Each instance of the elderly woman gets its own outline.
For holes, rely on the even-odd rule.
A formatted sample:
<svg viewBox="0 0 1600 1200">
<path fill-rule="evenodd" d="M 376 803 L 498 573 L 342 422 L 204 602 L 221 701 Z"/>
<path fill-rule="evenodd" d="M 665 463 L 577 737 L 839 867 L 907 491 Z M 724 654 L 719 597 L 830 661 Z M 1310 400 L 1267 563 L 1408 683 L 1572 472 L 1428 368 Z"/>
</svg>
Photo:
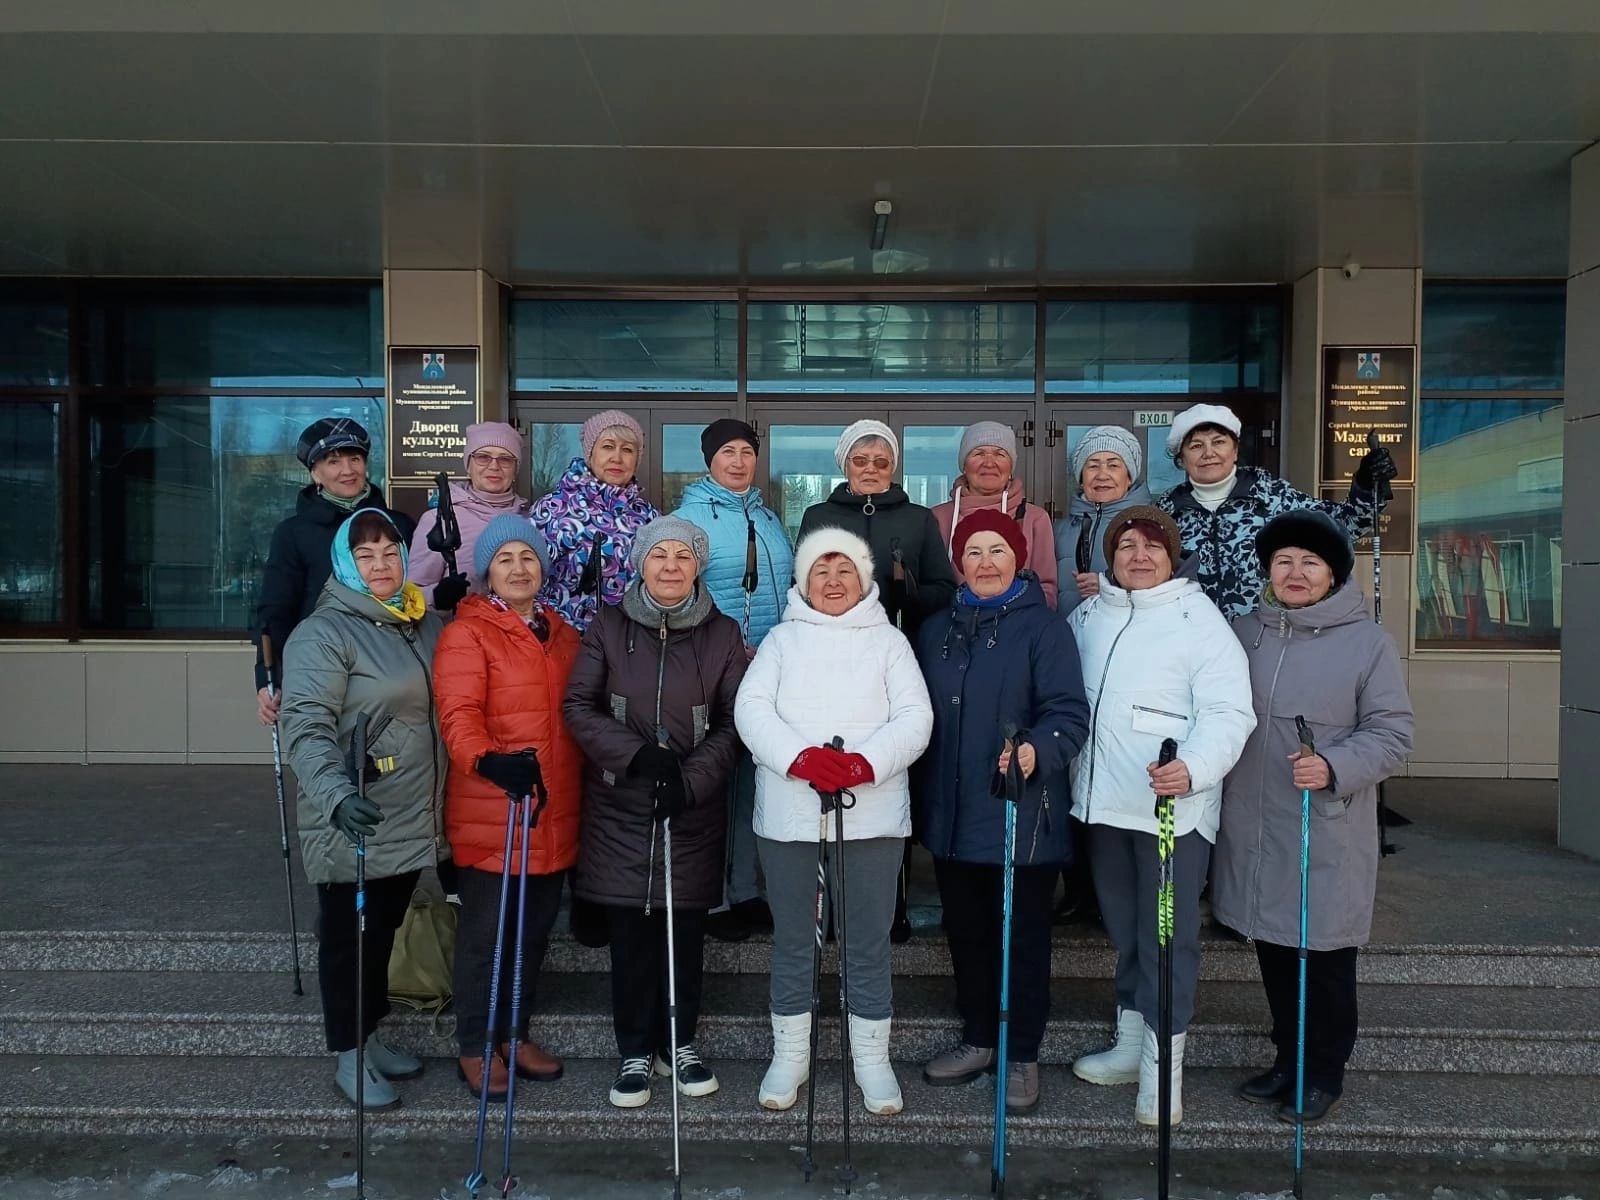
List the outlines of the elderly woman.
<svg viewBox="0 0 1600 1200">
<path fill-rule="evenodd" d="M 738 750 L 733 704 L 748 662 L 738 624 L 718 612 L 700 578 L 709 561 L 708 538 L 697 526 L 673 517 L 659 517 L 641 529 L 632 544 L 633 578 L 619 604 L 603 606 L 584 636 L 562 711 L 586 758 L 580 850 L 574 893 L 581 900 L 603 906 L 609 924 L 613 1013 L 621 1067 L 609 1093 L 612 1105 L 630 1109 L 650 1102 L 651 1073 L 675 1079 L 683 1096 L 715 1093 L 719 1083 L 694 1046 L 701 996 L 703 944 L 707 911 L 720 901 L 726 822 L 725 792 Z M 669 821 L 672 840 L 677 1000 L 677 1062 L 670 1066 L 666 953 L 664 823 Z"/>
<path fill-rule="evenodd" d="M 406 580 L 407 555 L 403 531 L 383 509 L 360 509 L 338 526 L 331 545 L 332 572 L 314 612 L 297 626 L 285 649 L 285 689 L 281 716 L 288 760 L 298 780 L 297 823 L 306 877 L 318 888 L 318 974 L 328 1049 L 337 1055 L 335 1083 L 355 1103 L 357 1045 L 365 1042 L 364 1106 L 375 1109 L 400 1103 L 391 1081 L 420 1075 L 422 1063 L 383 1044 L 374 1031 L 387 1012 L 388 965 L 393 943 L 422 869 L 434 865 L 444 844 L 441 819 L 445 757 L 436 732 L 429 667 L 440 631 L 440 618 L 427 610 L 421 589 Z M 355 898 L 355 840 L 366 838 L 364 1012 L 355 1012 L 358 931 Z M 359 716 L 369 717 L 365 795 L 358 794 L 350 742 Z"/>
<path fill-rule="evenodd" d="M 828 822 L 830 892 L 838 888 L 842 858 L 848 932 L 849 1029 L 855 1079 L 869 1114 L 899 1113 L 904 1101 L 888 1055 L 892 1012 L 890 942 L 898 870 L 910 824 L 907 770 L 927 746 L 931 717 L 927 693 L 909 643 L 889 622 L 876 597 L 871 550 L 860 538 L 844 530 L 821 528 L 800 539 L 785 618 L 762 645 L 740 689 L 735 712 L 737 726 L 757 765 L 755 829 L 774 919 L 770 990 L 774 1053 L 757 1098 L 765 1109 L 789 1109 L 808 1077 L 815 914 L 820 793 L 849 788 L 856 801 L 842 817 L 848 853 L 838 846 L 834 822 Z M 844 749 L 828 744 L 837 735 Z"/>
<path fill-rule="evenodd" d="M 1068 517 L 1054 523 L 1054 543 L 1059 577 L 1063 582 L 1063 594 L 1056 607 L 1064 614 L 1069 613 L 1084 599 L 1098 593 L 1101 574 L 1107 567 L 1102 538 L 1110 521 L 1129 507 L 1150 504 L 1149 492 L 1142 479 L 1143 457 L 1138 438 L 1118 425 L 1101 425 L 1089 429 L 1073 447 L 1068 460 L 1077 486 Z"/>
<path fill-rule="evenodd" d="M 1057 606 L 1057 563 L 1051 553 L 1052 529 L 1048 511 L 1041 506 L 1027 504 L 1023 482 L 1016 475 L 1016 432 L 1009 426 L 992 420 L 972 423 L 963 433 L 957 460 L 961 473 L 951 490 L 951 499 L 932 509 L 958 580 L 962 579 L 962 557 L 954 540 L 954 531 L 964 516 L 977 511 L 993 510 L 1013 518 L 1022 528 L 1033 569 L 1049 607 Z"/>
<path fill-rule="evenodd" d="M 1077 1059 L 1072 1068 L 1078 1077 L 1097 1084 L 1139 1083 L 1135 1115 L 1140 1124 L 1158 1124 L 1157 832 L 1156 797 L 1175 796 L 1174 891 L 1171 1120 L 1182 1121 L 1182 1064 L 1199 969 L 1199 900 L 1218 823 L 1223 781 L 1254 726 L 1248 662 L 1220 613 L 1192 579 L 1173 577 L 1181 546 L 1176 525 L 1160 508 L 1130 507 L 1111 521 L 1104 538 L 1108 567 L 1097 595 L 1081 603 L 1068 620 L 1078 645 L 1092 716 L 1088 742 L 1072 768 L 1073 814 L 1088 825 L 1094 884 L 1105 924 L 1116 951 L 1116 1042 L 1109 1050 Z M 1177 741 L 1179 755 L 1166 766 L 1157 765 L 1160 748 L 1167 737 Z"/>
<path fill-rule="evenodd" d="M 500 422 L 484 422 L 467 427 L 464 460 L 468 481 L 450 483 L 450 495 L 462 542 L 457 552 L 458 574 L 448 575 L 443 556 L 428 547 L 427 538 L 437 525 L 437 507 L 422 513 L 411 543 L 412 578 L 429 593 L 430 605 L 443 612 L 453 611 L 469 590 L 482 594 L 487 590 L 483 575 L 474 569 L 476 541 L 488 524 L 501 515 L 523 516 L 529 511 L 530 502 L 514 490 L 526 440 L 514 427 Z"/>
<path fill-rule="evenodd" d="M 537 979 L 560 904 L 564 875 L 577 861 L 582 755 L 562 719 L 561 706 L 580 643 L 575 630 L 539 599 L 549 554 L 541 536 L 525 517 L 501 514 L 475 534 L 473 573 L 487 591 L 465 598 L 440 638 L 434 661 L 434 688 L 443 736 L 450 758 L 444 823 L 456 863 L 461 907 L 454 958 L 453 987 L 460 1075 L 474 1095 L 481 1091 L 501 875 L 520 871 L 520 833 L 509 866 L 503 859 L 509 794 L 528 797 L 541 777 L 546 803 L 529 838 L 527 908 L 506 918 L 504 962 L 512 961 L 519 927 L 525 963 L 522 1020 L 515 1064 L 519 1078 L 546 1081 L 561 1077 L 563 1063 L 527 1038 Z M 504 1096 L 508 1081 L 512 972 L 502 971 L 495 1055 L 490 1058 L 488 1086 L 491 1097 Z"/>
<path fill-rule="evenodd" d="M 1304 1120 L 1319 1121 L 1341 1097 L 1344 1069 L 1357 1037 L 1356 962 L 1359 948 L 1369 940 L 1379 856 L 1376 804 L 1378 783 L 1399 769 L 1412 748 L 1413 716 L 1398 652 L 1390 636 L 1370 619 L 1360 587 L 1352 580 L 1353 552 L 1342 528 L 1324 513 L 1305 511 L 1275 517 L 1256 538 L 1260 565 L 1270 582 L 1258 610 L 1233 624 L 1250 662 L 1258 723 L 1226 785 L 1212 877 L 1216 917 L 1254 940 L 1272 1018 L 1273 1067 L 1240 1086 L 1243 1099 L 1276 1106 L 1279 1119 L 1294 1121 L 1295 1107 L 1302 790 L 1311 792 Z M 1303 757 L 1294 721 L 1303 714 L 1313 735 L 1315 754 Z"/>
<path fill-rule="evenodd" d="M 1360 461 L 1345 502 L 1319 502 L 1261 468 L 1238 466 L 1241 421 L 1229 408 L 1200 403 L 1177 415 L 1167 435 L 1166 450 L 1188 478 L 1158 500 L 1158 505 L 1177 520 L 1185 550 L 1198 558 L 1184 573 L 1197 579 L 1205 593 L 1229 619 L 1251 613 L 1259 603 L 1264 583 L 1255 552 L 1255 537 L 1266 522 L 1280 513 L 1309 508 L 1326 512 L 1356 538 L 1372 530 L 1377 493 L 1387 500 L 1396 468 L 1387 449 L 1370 450 Z"/>
<path fill-rule="evenodd" d="M 551 606 L 582 634 L 603 604 L 619 604 L 636 574 L 630 547 L 640 528 L 660 515 L 644 494 L 636 478 L 644 446 L 643 428 L 632 416 L 619 410 L 606 410 L 586 420 L 580 431 L 581 457 L 574 458 L 554 490 L 535 504 L 530 515 L 549 547 L 551 566 L 545 594 Z"/>
<path fill-rule="evenodd" d="M 957 582 L 933 512 L 910 501 L 903 488 L 892 480 L 899 462 L 899 442 L 890 428 L 877 420 L 861 420 L 847 427 L 836 445 L 836 460 L 845 478 L 824 502 L 809 507 L 802 518 L 799 537 L 825 526 L 841 528 L 858 535 L 870 547 L 880 599 L 892 624 L 897 625 L 911 639 L 923 620 L 948 606 Z"/>
<path fill-rule="evenodd" d="M 793 570 L 793 553 L 778 515 L 763 503 L 762 493 L 755 485 L 760 443 L 755 428 L 737 419 L 723 418 L 709 424 L 701 434 L 701 446 L 708 470 L 706 478 L 687 486 L 675 515 L 707 531 L 711 558 L 704 582 L 720 612 L 740 622 L 749 657 L 779 620 Z M 744 940 L 755 927 L 771 927 L 771 914 L 761 894 L 755 839 L 752 829 L 756 771 L 748 753 L 741 753 L 730 791 L 730 830 L 725 898 L 728 908 L 711 916 L 707 933 L 722 940 Z"/>
<path fill-rule="evenodd" d="M 924 624 L 917 649 L 935 711 L 931 748 L 918 767 L 916 835 L 933 855 L 963 1028 L 960 1041 L 925 1065 L 924 1079 L 935 1086 L 967 1083 L 994 1066 L 997 1048 L 1005 814 L 991 787 L 1015 757 L 1025 782 L 1017 816 L 1010 988 L 1010 1064 L 1005 1085 L 1007 1109 L 1023 1112 L 1036 1106 L 1040 1093 L 1038 1054 L 1049 1012 L 1052 901 L 1056 876 L 1072 852 L 1067 818 L 1068 766 L 1085 741 L 1089 718 L 1074 638 L 1049 609 L 1038 578 L 1026 569 L 1031 547 L 1016 520 L 989 508 L 964 517 L 954 533 L 964 582 L 950 611 Z M 1005 730 L 1015 727 L 1014 745 L 1006 745 Z"/>
</svg>

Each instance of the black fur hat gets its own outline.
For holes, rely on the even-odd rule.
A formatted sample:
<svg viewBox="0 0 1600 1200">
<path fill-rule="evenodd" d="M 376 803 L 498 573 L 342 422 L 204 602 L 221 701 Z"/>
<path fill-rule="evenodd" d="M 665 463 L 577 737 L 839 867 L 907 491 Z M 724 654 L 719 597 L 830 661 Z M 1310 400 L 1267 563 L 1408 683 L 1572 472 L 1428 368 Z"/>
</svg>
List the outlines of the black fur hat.
<svg viewBox="0 0 1600 1200">
<path fill-rule="evenodd" d="M 1347 582 L 1354 568 L 1354 551 L 1346 530 L 1327 514 L 1315 509 L 1303 509 L 1278 515 L 1267 522 L 1256 536 L 1256 553 L 1264 576 L 1270 574 L 1270 562 L 1276 552 L 1289 546 L 1311 552 L 1328 564 L 1333 574 L 1335 590 Z"/>
</svg>

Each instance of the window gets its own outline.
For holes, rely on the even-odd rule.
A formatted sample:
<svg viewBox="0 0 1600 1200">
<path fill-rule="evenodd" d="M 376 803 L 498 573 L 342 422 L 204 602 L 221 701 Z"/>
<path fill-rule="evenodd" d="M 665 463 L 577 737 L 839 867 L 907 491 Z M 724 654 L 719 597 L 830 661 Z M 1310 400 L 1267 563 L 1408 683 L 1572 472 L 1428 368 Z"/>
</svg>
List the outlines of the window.
<svg viewBox="0 0 1600 1200">
<path fill-rule="evenodd" d="M 52 289 L 19 289 L 8 295 L 0 295 L 0 386 L 61 387 L 66 385 L 68 376 L 68 307 L 63 294 Z"/>
<path fill-rule="evenodd" d="M 735 392 L 738 358 L 737 304 L 734 300 L 640 301 L 518 299 L 512 302 L 510 323 L 512 387 L 514 391 L 624 391 Z"/>
<path fill-rule="evenodd" d="M 1429 286 L 1424 292 L 1423 363 L 1417 491 L 1416 646 L 1423 649 L 1559 650 L 1561 622 L 1560 565 L 1563 492 L 1563 373 L 1565 298 L 1562 284 L 1494 286 L 1449 284 Z"/>
<path fill-rule="evenodd" d="M 1046 316 L 1046 391 L 1053 393 L 1186 393 L 1279 392 L 1281 375 L 1282 311 L 1279 302 L 1270 299 L 1208 300 L 1073 300 L 1049 303 Z"/>
<path fill-rule="evenodd" d="M 749 387 L 754 392 L 1034 392 L 1035 306 L 1032 302 L 975 302 L 941 301 L 926 303 L 752 303 L 749 307 Z"/>
<path fill-rule="evenodd" d="M 0 401 L 0 545 L 6 548 L 0 556 L 0 623 L 36 626 L 56 624 L 62 620 L 63 585 L 59 402 L 52 400 L 19 400 Z"/>
</svg>

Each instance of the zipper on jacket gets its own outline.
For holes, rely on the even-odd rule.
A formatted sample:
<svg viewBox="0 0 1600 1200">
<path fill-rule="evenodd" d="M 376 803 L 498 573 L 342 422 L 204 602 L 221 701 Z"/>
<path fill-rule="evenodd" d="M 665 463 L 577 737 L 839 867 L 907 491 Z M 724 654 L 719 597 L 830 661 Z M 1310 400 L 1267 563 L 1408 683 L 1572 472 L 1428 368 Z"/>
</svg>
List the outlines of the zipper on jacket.
<svg viewBox="0 0 1600 1200">
<path fill-rule="evenodd" d="M 1091 715 L 1089 775 L 1085 791 L 1085 804 L 1084 823 L 1089 825 L 1092 808 L 1094 774 L 1097 765 L 1098 735 L 1098 711 L 1114 653 L 1121 639 L 1131 624 L 1136 612 L 1130 598 L 1130 608 L 1129 617 L 1117 634 L 1107 654 L 1096 695 L 1095 705 Z"/>
<path fill-rule="evenodd" d="M 1265 814 L 1267 798 L 1267 746 L 1270 742 L 1270 723 L 1273 717 L 1273 706 L 1277 684 L 1292 636 L 1292 629 L 1284 612 L 1279 612 L 1279 635 L 1281 646 L 1278 660 L 1274 668 L 1265 709 L 1269 732 L 1264 739 L 1260 777 L 1257 840 L 1254 862 L 1255 870 L 1252 891 L 1253 911 L 1251 917 L 1252 927 L 1259 919 L 1261 857 L 1264 838 Z"/>
<path fill-rule="evenodd" d="M 659 653 L 658 680 L 655 705 L 655 730 L 658 745 L 665 745 L 665 738 L 662 717 L 663 696 L 668 637 L 667 615 L 662 613 L 659 628 Z M 647 865 L 647 881 L 644 910 L 646 917 L 652 914 L 654 858 L 655 852 L 657 823 L 652 810 L 651 817 L 651 829 Z M 655 799 L 652 794 L 652 806 Z"/>
<path fill-rule="evenodd" d="M 431 675 L 431 671 L 418 652 L 411 636 L 402 629 L 401 634 L 414 658 L 422 668 L 428 700 L 430 734 L 434 735 L 430 747 L 430 755 L 432 767 L 432 790 L 430 794 L 430 807 L 437 808 L 439 793 L 439 772 L 438 748 L 442 738 L 437 722 L 437 715 Z M 437 842 L 438 836 L 436 825 L 435 840 L 435 850 L 436 862 L 438 849 Z"/>
<path fill-rule="evenodd" d="M 1135 704 L 1131 706 L 1134 711 L 1143 712 L 1184 721 L 1189 720 L 1185 715 L 1145 705 Z"/>
</svg>

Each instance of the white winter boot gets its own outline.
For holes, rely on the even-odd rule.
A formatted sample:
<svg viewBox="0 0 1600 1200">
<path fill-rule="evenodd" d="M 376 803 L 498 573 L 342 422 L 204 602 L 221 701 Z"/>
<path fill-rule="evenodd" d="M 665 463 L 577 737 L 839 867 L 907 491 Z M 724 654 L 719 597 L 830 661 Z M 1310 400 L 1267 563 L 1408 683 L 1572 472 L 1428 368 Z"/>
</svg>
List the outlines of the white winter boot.
<svg viewBox="0 0 1600 1200">
<path fill-rule="evenodd" d="M 1119 1006 L 1117 1010 L 1115 1042 L 1106 1050 L 1080 1057 L 1073 1063 L 1072 1070 L 1077 1077 L 1091 1083 L 1103 1085 L 1114 1085 L 1138 1082 L 1140 1075 L 1140 1059 L 1141 1041 L 1145 1027 L 1143 1019 L 1137 1010 L 1124 1009 Z"/>
<path fill-rule="evenodd" d="M 1136 1105 L 1136 1119 L 1139 1124 L 1153 1126 L 1159 1125 L 1159 1099 L 1158 1086 L 1160 1077 L 1158 1051 L 1159 1040 L 1155 1032 L 1146 1027 L 1142 1031 L 1141 1054 L 1139 1068 L 1139 1087 Z M 1182 1075 L 1187 1033 L 1174 1035 L 1172 1039 L 1171 1094 L 1171 1123 L 1174 1127 L 1181 1123 L 1183 1115 L 1182 1096 Z"/>
<path fill-rule="evenodd" d="M 795 1015 L 771 1014 L 774 1048 L 772 1061 L 760 1084 L 758 1098 L 763 1109 L 786 1110 L 796 1103 L 799 1088 L 809 1078 L 809 1044 L 813 1016 L 808 1012 Z"/>
<path fill-rule="evenodd" d="M 891 1019 L 865 1020 L 851 1013 L 849 1018 L 851 1049 L 855 1079 L 862 1093 L 864 1107 L 869 1114 L 890 1115 L 903 1111 L 903 1096 L 889 1059 Z"/>
</svg>

